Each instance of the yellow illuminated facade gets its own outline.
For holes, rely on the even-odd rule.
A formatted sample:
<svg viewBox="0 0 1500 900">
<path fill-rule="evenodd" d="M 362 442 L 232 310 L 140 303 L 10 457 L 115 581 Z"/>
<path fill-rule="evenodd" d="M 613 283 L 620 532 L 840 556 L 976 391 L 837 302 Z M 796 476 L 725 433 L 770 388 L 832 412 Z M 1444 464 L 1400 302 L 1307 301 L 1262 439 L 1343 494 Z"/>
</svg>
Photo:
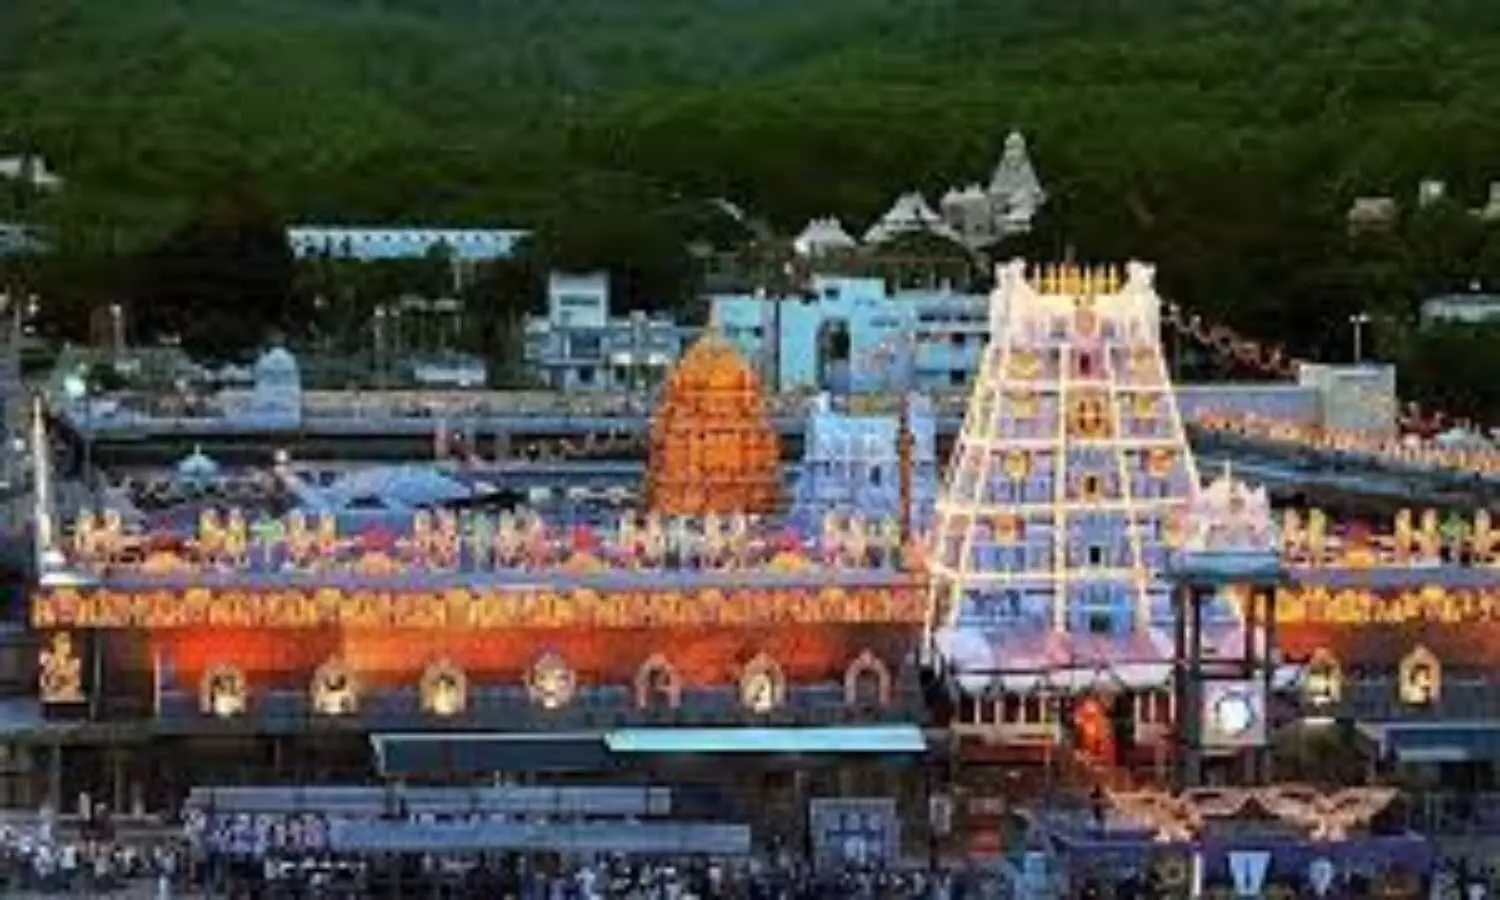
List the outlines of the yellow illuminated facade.
<svg viewBox="0 0 1500 900">
<path fill-rule="evenodd" d="M 65 589 L 44 591 L 33 599 L 32 620 L 37 628 L 173 629 L 208 626 L 298 629 L 318 627 L 460 629 L 530 628 L 607 628 L 845 624 L 919 625 L 923 621 L 924 587 L 918 579 L 901 578 L 879 587 L 700 588 L 656 591 L 569 589 L 550 590 L 402 591 L 321 589 L 317 590 L 153 590 L 137 592 Z"/>
<path fill-rule="evenodd" d="M 693 516 L 740 513 L 769 514 L 780 509 L 782 480 L 779 440 L 768 416 L 759 380 L 736 349 L 717 332 L 711 331 L 690 349 L 671 374 L 652 422 L 646 488 L 647 506 L 662 515 Z"/>
</svg>

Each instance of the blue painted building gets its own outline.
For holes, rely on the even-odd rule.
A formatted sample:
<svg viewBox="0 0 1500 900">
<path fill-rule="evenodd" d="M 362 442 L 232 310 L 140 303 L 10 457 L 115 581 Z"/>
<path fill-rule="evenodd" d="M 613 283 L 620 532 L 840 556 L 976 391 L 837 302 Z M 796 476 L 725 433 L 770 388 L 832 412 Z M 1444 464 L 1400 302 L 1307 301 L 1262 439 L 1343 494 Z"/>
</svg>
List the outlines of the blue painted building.
<svg viewBox="0 0 1500 900">
<path fill-rule="evenodd" d="M 295 257 L 302 258 L 328 256 L 365 261 L 419 259 L 439 249 L 446 249 L 454 260 L 473 263 L 505 258 L 512 255 L 520 241 L 529 235 L 529 231 L 510 229 L 359 227 L 307 225 L 292 225 L 287 228 L 287 238 Z"/>
<path fill-rule="evenodd" d="M 608 273 L 553 273 L 549 274 L 547 314 L 526 317 L 524 359 L 530 375 L 540 385 L 567 392 L 620 391 L 644 391 L 658 385 L 689 343 L 698 335 L 698 329 L 680 325 L 672 318 L 632 310 L 627 316 L 612 316 Z"/>
<path fill-rule="evenodd" d="M 859 416 L 836 411 L 830 396 L 825 392 L 811 402 L 808 412 L 802 463 L 794 490 L 792 520 L 808 534 L 820 527 L 828 514 L 843 516 L 857 515 L 868 524 L 881 520 L 900 521 L 901 512 L 899 436 L 899 420 L 893 416 Z M 912 437 L 912 524 L 917 531 L 925 531 L 933 514 L 939 480 L 936 452 L 936 423 L 928 397 L 914 394 L 909 397 L 909 426 Z"/>
<path fill-rule="evenodd" d="M 890 291 L 880 278 L 814 276 L 807 292 L 787 298 L 735 293 L 710 297 L 712 318 L 724 335 L 761 369 L 771 390 L 826 390 L 836 392 L 879 392 L 908 388 L 926 391 L 964 389 L 970 382 L 988 338 L 986 297 L 947 290 Z"/>
</svg>

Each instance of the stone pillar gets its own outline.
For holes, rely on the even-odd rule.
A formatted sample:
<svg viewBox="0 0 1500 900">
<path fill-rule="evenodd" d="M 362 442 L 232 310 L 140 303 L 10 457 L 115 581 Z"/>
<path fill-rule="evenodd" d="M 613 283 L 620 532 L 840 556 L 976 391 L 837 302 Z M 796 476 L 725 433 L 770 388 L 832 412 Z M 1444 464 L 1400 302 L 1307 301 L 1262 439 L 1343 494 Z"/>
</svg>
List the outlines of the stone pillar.
<svg viewBox="0 0 1500 900">
<path fill-rule="evenodd" d="M 124 749 L 120 747 L 111 747 L 108 752 L 111 765 L 111 811 L 117 815 L 123 814 L 126 809 L 126 762 Z"/>
<path fill-rule="evenodd" d="M 62 751 L 60 742 L 55 740 L 48 748 L 48 777 L 45 802 L 56 814 L 62 813 Z"/>
<path fill-rule="evenodd" d="M 1189 780 L 1191 786 L 1200 786 L 1203 781 L 1202 753 L 1203 743 L 1203 629 L 1202 613 L 1203 591 L 1199 586 L 1191 585 L 1189 589 L 1190 607 L 1189 638 L 1189 715 L 1191 747 L 1189 757 Z"/>
<path fill-rule="evenodd" d="M 1247 597 L 1242 610 L 1244 632 L 1242 665 L 1240 671 L 1247 684 L 1254 684 L 1259 670 L 1259 655 L 1255 639 L 1256 630 L 1259 623 L 1258 602 L 1253 585 L 1249 585 Z M 1252 786 L 1259 783 L 1260 747 L 1246 749 L 1242 763 L 1244 784 Z"/>
<path fill-rule="evenodd" d="M 1174 587 L 1175 602 L 1174 643 L 1174 695 L 1176 710 L 1177 756 L 1174 767 L 1176 787 L 1180 790 L 1199 785 L 1202 779 L 1201 762 L 1202 732 L 1202 630 L 1201 615 L 1202 595 L 1197 585 L 1184 581 Z"/>
<path fill-rule="evenodd" d="M 1189 674 L 1187 662 L 1188 646 L 1188 611 L 1190 604 L 1188 597 L 1190 590 L 1185 583 L 1179 582 L 1173 585 L 1173 690 L 1174 718 L 1171 731 L 1173 735 L 1173 784 L 1179 791 L 1187 785 L 1187 758 L 1189 749 L 1188 718 L 1189 694 L 1188 682 Z"/>
</svg>

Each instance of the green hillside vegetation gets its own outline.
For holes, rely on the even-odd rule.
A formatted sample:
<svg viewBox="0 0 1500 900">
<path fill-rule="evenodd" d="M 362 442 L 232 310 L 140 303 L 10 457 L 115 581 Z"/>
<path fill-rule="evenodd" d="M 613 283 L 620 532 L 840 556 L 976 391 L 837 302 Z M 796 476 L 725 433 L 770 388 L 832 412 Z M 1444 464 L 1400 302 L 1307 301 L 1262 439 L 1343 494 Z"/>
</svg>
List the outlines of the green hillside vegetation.
<svg viewBox="0 0 1500 900">
<path fill-rule="evenodd" d="M 1010 127 L 1023 129 L 1052 198 L 1031 250 L 1050 257 L 1071 246 L 1084 258 L 1146 257 L 1159 261 L 1166 290 L 1186 306 L 1321 357 L 1348 353 L 1347 315 L 1366 308 L 1384 319 L 1373 335 L 1378 351 L 1410 361 L 1423 390 L 1442 392 L 1444 376 L 1409 328 L 1420 293 L 1500 277 L 1500 238 L 1447 209 L 1409 218 L 1391 239 L 1350 246 L 1342 216 L 1355 195 L 1389 193 L 1409 202 L 1422 176 L 1443 177 L 1463 204 L 1477 206 L 1500 166 L 1500 3 L 1472 0 L 555 0 L 16 0 L 0 6 L 0 149 L 35 149 L 70 180 L 70 190 L 32 206 L 70 262 L 46 281 L 53 294 L 97 299 L 117 275 L 116 256 L 152 247 L 230 187 L 250 191 L 283 219 L 328 222 L 425 222 L 540 227 L 549 234 L 591 231 L 581 256 L 623 266 L 635 231 L 681 229 L 680 197 L 726 196 L 788 233 L 812 215 L 840 214 L 857 229 L 910 185 L 934 191 L 986 176 Z"/>
</svg>

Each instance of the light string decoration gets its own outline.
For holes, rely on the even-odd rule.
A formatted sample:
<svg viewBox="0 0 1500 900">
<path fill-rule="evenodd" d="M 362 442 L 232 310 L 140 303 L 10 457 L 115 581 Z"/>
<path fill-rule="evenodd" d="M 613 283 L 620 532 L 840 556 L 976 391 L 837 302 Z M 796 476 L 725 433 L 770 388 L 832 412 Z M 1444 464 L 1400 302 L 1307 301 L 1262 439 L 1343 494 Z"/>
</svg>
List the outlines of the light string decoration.
<svg viewBox="0 0 1500 900">
<path fill-rule="evenodd" d="M 1297 378 L 1302 366 L 1315 365 L 1314 361 L 1291 356 L 1283 348 L 1254 341 L 1228 326 L 1211 323 L 1200 315 L 1190 314 L 1174 302 L 1167 305 L 1165 321 L 1177 333 L 1218 354 L 1221 359 L 1231 360 L 1266 375 L 1277 378 Z M 1450 426 L 1473 428 L 1472 420 L 1435 410 L 1426 410 L 1413 402 L 1398 413 L 1397 424 L 1407 431 L 1428 434 Z"/>
</svg>

